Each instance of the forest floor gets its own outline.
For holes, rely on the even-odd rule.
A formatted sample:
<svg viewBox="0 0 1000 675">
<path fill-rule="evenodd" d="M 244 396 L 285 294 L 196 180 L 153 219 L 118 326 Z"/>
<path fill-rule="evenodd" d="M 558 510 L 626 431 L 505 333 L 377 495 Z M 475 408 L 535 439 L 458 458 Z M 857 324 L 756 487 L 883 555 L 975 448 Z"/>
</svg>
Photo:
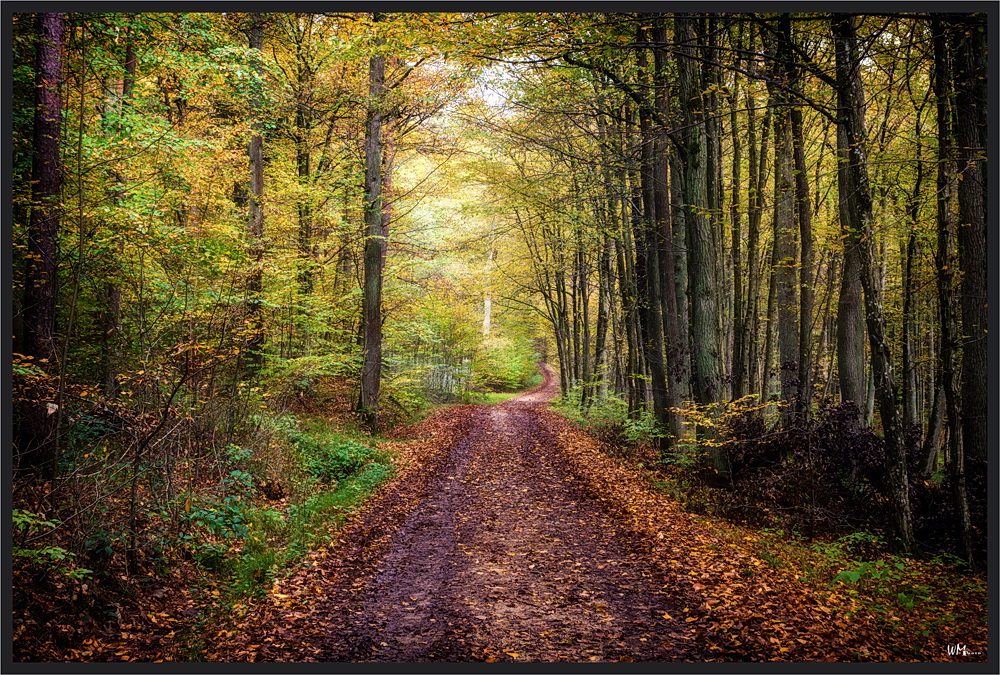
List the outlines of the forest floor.
<svg viewBox="0 0 1000 675">
<path fill-rule="evenodd" d="M 313 553 L 298 571 L 274 583 L 265 600 L 235 618 L 232 627 L 202 637 L 205 658 L 216 661 L 478 661 L 900 661 L 921 660 L 986 661 L 985 622 L 955 621 L 914 645 L 898 631 L 902 610 L 866 611 L 835 585 L 819 587 L 802 583 L 794 570 L 770 565 L 760 556 L 759 536 L 749 529 L 711 527 L 653 488 L 649 478 L 604 452 L 594 440 L 545 407 L 558 388 L 547 366 L 544 385 L 526 394 L 492 406 L 455 406 L 440 410 L 393 444 L 401 469 L 336 536 L 327 548 Z M 964 644 L 969 652 L 949 656 L 948 645 Z"/>
</svg>

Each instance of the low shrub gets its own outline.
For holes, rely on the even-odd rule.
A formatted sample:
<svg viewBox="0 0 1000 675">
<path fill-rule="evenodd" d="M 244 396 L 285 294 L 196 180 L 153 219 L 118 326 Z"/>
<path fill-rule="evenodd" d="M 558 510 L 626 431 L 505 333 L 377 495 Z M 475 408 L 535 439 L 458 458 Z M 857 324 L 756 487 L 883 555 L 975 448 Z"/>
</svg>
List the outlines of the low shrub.
<svg viewBox="0 0 1000 675">
<path fill-rule="evenodd" d="M 716 433 L 712 441 L 726 453 L 732 471 L 729 482 L 717 481 L 708 461 L 708 443 L 692 437 L 678 442 L 673 453 L 665 458 L 710 486 L 708 511 L 751 526 L 778 526 L 813 536 L 823 533 L 842 535 L 860 530 L 882 533 L 892 531 L 883 497 L 888 491 L 884 440 L 871 428 L 859 423 L 860 412 L 852 402 L 836 405 L 822 404 L 809 421 L 781 428 L 777 419 L 768 419 L 764 407 L 748 405 L 743 408 L 732 404 L 711 419 Z M 928 480 L 918 469 L 922 459 L 918 434 L 909 434 L 906 442 L 910 469 L 910 492 L 914 537 L 923 550 L 933 554 L 961 552 L 951 484 L 948 480 Z M 966 470 L 970 508 L 974 525 L 985 523 L 985 470 L 977 471 L 977 461 L 968 457 Z M 978 555 L 985 556 L 984 542 Z"/>
<path fill-rule="evenodd" d="M 559 397 L 552 406 L 561 414 L 579 424 L 586 426 L 591 433 L 604 443 L 619 450 L 627 447 L 652 444 L 664 434 L 657 427 L 653 413 L 644 410 L 629 412 L 627 403 L 623 398 L 612 395 L 592 399 L 586 407 L 581 405 L 582 387 L 578 386 Z"/>
<path fill-rule="evenodd" d="M 297 444 L 302 455 L 305 467 L 310 475 L 327 482 L 344 480 L 358 472 L 369 463 L 380 459 L 381 455 L 378 451 L 355 441 L 317 442 L 307 439 L 302 439 Z"/>
</svg>

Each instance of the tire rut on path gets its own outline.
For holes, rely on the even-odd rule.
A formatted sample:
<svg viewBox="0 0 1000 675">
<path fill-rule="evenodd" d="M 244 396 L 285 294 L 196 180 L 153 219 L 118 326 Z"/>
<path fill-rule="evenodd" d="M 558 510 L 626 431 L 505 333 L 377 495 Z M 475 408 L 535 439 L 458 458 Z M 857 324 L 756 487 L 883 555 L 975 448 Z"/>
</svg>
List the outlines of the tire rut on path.
<svg viewBox="0 0 1000 675">
<path fill-rule="evenodd" d="M 387 542 L 380 557 L 367 563 L 367 575 L 351 589 L 342 584 L 326 598 L 322 611 L 339 618 L 326 634 L 312 639 L 316 661 L 619 661 L 700 660 L 704 657 L 664 637 L 677 626 L 680 599 L 671 596 L 648 558 L 649 545 L 603 510 L 562 464 L 555 438 L 538 412 L 555 390 L 549 370 L 545 386 L 500 405 L 476 408 L 467 433 L 456 441 L 423 498 Z"/>
</svg>

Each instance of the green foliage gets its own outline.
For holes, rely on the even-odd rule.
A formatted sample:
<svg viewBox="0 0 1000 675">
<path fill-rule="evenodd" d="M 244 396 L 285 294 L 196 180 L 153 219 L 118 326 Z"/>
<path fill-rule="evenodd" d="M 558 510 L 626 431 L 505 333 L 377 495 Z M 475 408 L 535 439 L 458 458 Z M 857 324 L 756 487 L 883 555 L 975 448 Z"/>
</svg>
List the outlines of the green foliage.
<svg viewBox="0 0 1000 675">
<path fill-rule="evenodd" d="M 853 569 L 843 570 L 834 577 L 833 582 L 844 584 L 851 587 L 852 592 L 862 589 L 875 599 L 869 602 L 870 606 L 883 611 L 889 609 L 888 605 L 895 605 L 911 611 L 918 601 L 925 601 L 931 599 L 931 588 L 922 584 L 913 584 L 911 575 L 907 573 L 907 563 L 901 559 L 883 560 L 862 563 Z"/>
<path fill-rule="evenodd" d="M 259 503 L 256 486 L 260 481 L 256 474 L 260 467 L 250 447 L 230 444 L 219 453 L 230 469 L 219 483 L 217 497 L 196 499 L 190 495 L 180 496 L 187 504 L 181 519 L 183 529 L 177 540 L 200 567 L 226 581 L 231 599 L 261 595 L 277 573 L 326 540 L 340 521 L 392 475 L 393 468 L 387 455 L 365 443 L 361 438 L 331 430 L 325 421 L 316 419 L 296 420 L 292 415 L 271 419 L 269 425 L 287 444 L 287 449 L 298 461 L 291 480 L 294 497 L 288 505 L 281 509 Z M 268 420 L 260 419 L 258 423 L 263 426 Z"/>
<path fill-rule="evenodd" d="M 589 406 L 582 410 L 582 401 L 583 387 L 577 386 L 554 402 L 553 407 L 566 417 L 580 424 L 586 425 L 601 439 L 614 445 L 625 446 L 632 446 L 651 443 L 664 434 L 657 427 L 654 415 L 651 411 L 637 411 L 630 415 L 627 402 L 622 397 L 610 395 L 592 400 Z"/>
<path fill-rule="evenodd" d="M 238 556 L 231 562 L 232 593 L 237 597 L 262 595 L 278 570 L 299 559 L 310 550 L 328 539 L 332 530 L 346 514 L 355 508 L 369 495 L 393 475 L 391 465 L 370 461 L 333 489 L 316 493 L 301 503 L 290 506 L 285 514 L 270 508 L 254 509 L 248 513 L 250 531 Z"/>
<path fill-rule="evenodd" d="M 463 393 L 460 401 L 465 404 L 490 405 L 502 402 L 510 399 L 518 395 L 516 392 L 508 392 L 504 393 L 498 392 L 467 391 Z"/>
<path fill-rule="evenodd" d="M 75 554 L 60 546 L 44 545 L 30 548 L 24 545 L 29 538 L 43 536 L 46 531 L 50 531 L 59 526 L 57 522 L 44 519 L 36 514 L 22 509 L 12 509 L 12 520 L 15 543 L 10 552 L 15 559 L 21 559 L 29 564 L 49 571 L 53 571 L 69 579 L 78 580 L 92 574 L 92 570 L 78 567 L 74 564 Z"/>
<path fill-rule="evenodd" d="M 339 443 L 327 443 L 317 442 L 307 438 L 301 438 L 297 443 L 307 469 L 312 476 L 324 481 L 341 481 L 357 473 L 369 463 L 381 459 L 382 455 L 376 450 L 360 443 L 351 441 L 343 441 Z"/>
<path fill-rule="evenodd" d="M 782 530 L 776 530 L 772 544 L 779 538 L 786 543 L 782 546 L 775 546 L 774 551 L 794 552 L 797 548 L 810 551 L 814 556 L 802 556 L 803 564 L 799 565 L 807 574 L 802 580 L 813 580 L 832 588 L 841 588 L 851 597 L 857 599 L 862 605 L 878 612 L 889 613 L 898 608 L 912 610 L 919 603 L 933 599 L 932 588 L 920 582 L 921 574 L 908 559 L 885 554 L 885 542 L 880 535 L 862 531 L 850 533 L 831 541 L 813 543 L 805 547 L 800 537 L 792 537 L 795 543 L 789 543 L 789 539 Z"/>
<path fill-rule="evenodd" d="M 885 543 L 882 537 L 876 534 L 863 531 L 858 531 L 842 536 L 832 542 L 820 542 L 813 544 L 812 548 L 818 552 L 832 559 L 842 559 L 851 558 L 865 560 L 869 560 L 885 548 Z"/>
<path fill-rule="evenodd" d="M 537 371 L 536 363 L 538 356 L 527 341 L 497 338 L 487 341 L 477 353 L 473 361 L 473 383 L 475 387 L 489 391 L 507 392 L 525 389 Z"/>
<path fill-rule="evenodd" d="M 244 538 L 247 534 L 247 502 L 242 495 L 227 495 L 220 500 L 208 502 L 192 507 L 190 511 L 182 517 L 181 521 L 184 526 L 204 528 L 212 536 L 226 540 Z"/>
<path fill-rule="evenodd" d="M 351 345 L 341 345 L 341 349 L 332 348 L 324 349 L 324 353 L 285 359 L 273 359 L 268 361 L 262 373 L 262 384 L 268 393 L 267 398 L 280 398 L 294 394 L 305 395 L 313 392 L 318 381 L 324 377 L 338 377 L 355 376 L 357 369 L 356 355 L 353 349 L 342 349 Z"/>
</svg>

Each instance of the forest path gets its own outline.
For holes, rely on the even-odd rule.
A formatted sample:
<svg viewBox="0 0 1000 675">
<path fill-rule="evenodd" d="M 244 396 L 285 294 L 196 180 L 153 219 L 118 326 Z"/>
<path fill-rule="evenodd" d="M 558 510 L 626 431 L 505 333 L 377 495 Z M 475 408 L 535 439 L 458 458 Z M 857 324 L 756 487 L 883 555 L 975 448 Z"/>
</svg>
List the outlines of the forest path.
<svg viewBox="0 0 1000 675">
<path fill-rule="evenodd" d="M 503 403 L 469 411 L 471 429 L 451 447 L 447 460 L 430 483 L 429 494 L 401 525 L 361 588 L 335 588 L 323 603 L 340 616 L 339 629 L 316 640 L 317 658 L 322 661 L 478 661 L 494 659 L 587 661 L 698 659 L 697 655 L 663 644 L 662 636 L 675 622 L 664 618 L 664 612 L 679 613 L 665 589 L 654 580 L 645 545 L 582 491 L 555 451 L 557 440 L 538 412 L 558 391 L 551 369 L 544 366 L 545 382 L 538 389 Z"/>
<path fill-rule="evenodd" d="M 872 648 L 873 627 L 845 618 L 814 591 L 766 563 L 751 534 L 714 530 L 680 509 L 679 504 L 652 488 L 647 477 L 603 452 L 599 443 L 544 407 L 558 390 L 550 368 L 543 366 L 545 381 L 539 388 L 500 404 L 455 406 L 443 409 L 409 431 L 408 439 L 391 444 L 399 459 L 400 470 L 338 534 L 328 549 L 312 554 L 302 569 L 275 584 L 265 601 L 220 640 L 209 637 L 205 656 L 218 661 L 401 662 L 430 661 L 626 661 L 892 660 L 894 655 Z"/>
</svg>

